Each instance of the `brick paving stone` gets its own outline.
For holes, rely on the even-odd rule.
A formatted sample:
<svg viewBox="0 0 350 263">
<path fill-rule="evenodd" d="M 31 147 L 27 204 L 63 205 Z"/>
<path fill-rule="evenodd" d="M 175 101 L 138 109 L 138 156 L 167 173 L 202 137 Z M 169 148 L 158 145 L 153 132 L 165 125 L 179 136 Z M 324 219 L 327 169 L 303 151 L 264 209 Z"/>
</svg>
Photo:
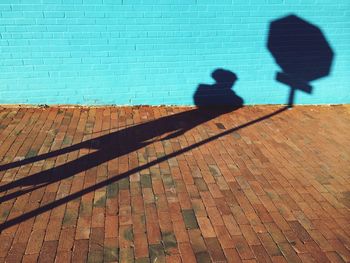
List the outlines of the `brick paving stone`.
<svg viewBox="0 0 350 263">
<path fill-rule="evenodd" d="M 166 263 L 181 263 L 182 261 L 181 262 L 181 257 L 177 255 L 167 255 L 166 258 Z"/>
<path fill-rule="evenodd" d="M 187 229 L 198 229 L 199 227 L 193 209 L 188 209 L 190 210 L 182 210 L 182 213 L 186 228 Z"/>
<path fill-rule="evenodd" d="M 60 263 L 71 262 L 72 256 L 72 252 L 70 251 L 58 251 L 56 255 L 55 262 Z"/>
<path fill-rule="evenodd" d="M 6 257 L 5 262 L 20 262 L 24 254 L 25 249 L 26 245 L 26 243 L 22 242 L 18 242 L 20 243 L 14 243 L 10 250 L 9 251 Z"/>
<path fill-rule="evenodd" d="M 39 253 L 41 249 L 44 240 L 45 230 L 43 229 L 35 231 L 34 230 L 31 234 L 31 237 L 29 238 L 28 243 L 26 250 L 26 254 L 32 254 Z"/>
<path fill-rule="evenodd" d="M 229 113 L 219 113 L 217 109 L 211 109 L 205 113 L 194 108 L 176 107 L 98 107 L 0 108 L 0 262 L 187 262 L 350 262 L 350 138 L 347 132 L 350 128 L 350 109 L 348 105 L 334 107 L 314 106 L 295 106 L 293 110 L 272 114 L 282 106 L 263 106 L 245 107 Z"/>
<path fill-rule="evenodd" d="M 213 262 L 223 261 L 225 260 L 225 256 L 219 242 L 217 238 L 205 238 L 205 242 L 208 249 L 208 252 Z"/>
<path fill-rule="evenodd" d="M 39 255 L 38 262 L 54 262 L 57 248 L 57 241 L 45 241 L 43 244 L 42 248 Z"/>
<path fill-rule="evenodd" d="M 103 255 L 103 260 L 106 262 L 114 262 L 118 261 L 119 255 L 118 239 L 116 238 L 108 238 L 104 240 Z"/>
<path fill-rule="evenodd" d="M 195 262 L 197 261 L 194 253 L 190 243 L 185 242 L 183 243 L 179 243 L 179 249 L 181 257 L 183 262 L 187 262 L 192 263 L 190 262 Z"/>
<path fill-rule="evenodd" d="M 188 232 L 187 232 L 185 224 L 183 220 L 178 220 L 180 221 L 173 221 L 173 227 L 175 236 L 178 242 L 187 242 L 189 241 Z"/>
<path fill-rule="evenodd" d="M 225 226 L 221 225 L 215 225 L 214 228 L 218 239 L 222 248 L 226 249 L 229 248 L 233 248 L 233 244 L 232 239 L 230 236 L 230 235 Z"/>
<path fill-rule="evenodd" d="M 32 254 L 28 255 L 24 255 L 22 259 L 22 262 L 31 263 L 37 262 L 38 260 L 39 254 Z M 65 262 L 67 262 L 66 260 Z M 68 260 L 69 262 L 69 259 Z"/>
<path fill-rule="evenodd" d="M 200 253 L 198 252 L 203 252 L 207 251 L 207 248 L 202 235 L 201 231 L 199 229 L 195 229 L 189 231 L 190 242 L 193 250 L 195 254 Z"/>
<path fill-rule="evenodd" d="M 119 257 L 119 262 L 135 262 L 134 257 L 133 249 L 131 248 L 122 248 L 121 250 L 120 248 Z"/>
<path fill-rule="evenodd" d="M 150 258 L 151 262 L 164 261 L 165 261 L 165 254 L 163 246 L 160 244 L 150 244 L 148 250 L 149 250 Z"/>
<path fill-rule="evenodd" d="M 209 218 L 203 217 L 199 217 L 201 218 L 197 218 L 200 229 L 204 238 L 206 238 L 215 237 L 216 235 L 213 227 L 211 222 Z"/>
<path fill-rule="evenodd" d="M 240 258 L 238 253 L 236 249 L 231 248 L 229 249 L 224 249 L 224 253 L 226 257 L 227 261 L 227 262 L 231 263 L 232 261 L 232 263 L 237 262 L 237 263 L 242 262 L 242 259 Z"/>
<path fill-rule="evenodd" d="M 177 241 L 175 234 L 170 232 L 165 232 L 163 233 L 162 234 L 162 243 L 164 247 L 165 253 L 169 255 L 178 254 L 178 250 Z"/>
<path fill-rule="evenodd" d="M 252 249 L 248 244 L 246 240 L 245 240 L 243 236 L 232 236 L 233 244 L 241 258 L 244 260 L 246 260 L 251 259 L 255 257 L 252 251 Z"/>
</svg>

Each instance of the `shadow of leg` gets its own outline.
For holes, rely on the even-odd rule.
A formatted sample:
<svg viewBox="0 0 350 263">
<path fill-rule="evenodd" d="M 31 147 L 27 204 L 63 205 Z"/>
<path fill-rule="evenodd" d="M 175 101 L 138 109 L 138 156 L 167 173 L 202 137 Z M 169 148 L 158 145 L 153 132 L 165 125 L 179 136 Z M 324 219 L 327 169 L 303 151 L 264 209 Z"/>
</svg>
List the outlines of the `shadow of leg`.
<svg viewBox="0 0 350 263">
<path fill-rule="evenodd" d="M 85 142 L 79 143 L 68 147 L 50 152 L 36 156 L 6 164 L 2 165 L 0 165 L 0 171 L 4 171 L 13 168 L 24 165 L 43 160 L 54 157 L 71 152 L 84 148 L 88 148 L 91 142 L 87 141 Z"/>
</svg>

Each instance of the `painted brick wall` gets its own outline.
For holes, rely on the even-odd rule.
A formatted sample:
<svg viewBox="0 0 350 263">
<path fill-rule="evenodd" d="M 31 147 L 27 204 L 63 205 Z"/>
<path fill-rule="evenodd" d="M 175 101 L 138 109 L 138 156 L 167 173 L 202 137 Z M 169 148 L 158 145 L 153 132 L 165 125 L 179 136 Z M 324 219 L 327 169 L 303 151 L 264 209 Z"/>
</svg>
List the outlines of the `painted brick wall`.
<svg viewBox="0 0 350 263">
<path fill-rule="evenodd" d="M 220 67 L 238 74 L 238 80 L 233 88 L 246 104 L 278 104 L 286 102 L 289 90 L 287 86 L 275 80 L 275 75 L 279 68 L 266 46 L 270 22 L 290 14 L 294 14 L 321 28 L 335 55 L 330 75 L 313 82 L 313 94 L 296 92 L 296 104 L 350 103 L 350 0 L 142 0 L 0 0 L 0 103 L 57 104 L 175 104 L 186 105 L 193 104 L 193 94 L 200 83 L 212 84 L 211 72 Z"/>
</svg>

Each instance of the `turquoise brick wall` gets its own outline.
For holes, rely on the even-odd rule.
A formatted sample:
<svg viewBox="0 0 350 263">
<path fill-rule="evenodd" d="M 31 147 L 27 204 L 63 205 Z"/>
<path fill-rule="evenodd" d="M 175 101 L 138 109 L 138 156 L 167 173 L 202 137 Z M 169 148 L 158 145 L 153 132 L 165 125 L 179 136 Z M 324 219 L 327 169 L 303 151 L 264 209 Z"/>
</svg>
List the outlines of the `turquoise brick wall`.
<svg viewBox="0 0 350 263">
<path fill-rule="evenodd" d="M 325 104 L 350 103 L 350 0 L 142 0 L 0 0 L 0 104 L 24 103 L 29 104 L 87 104 L 91 105 L 112 104 L 169 104 L 188 105 L 193 104 L 193 95 L 199 83 L 212 84 L 211 72 L 218 68 L 229 70 L 239 76 L 234 89 L 244 100 L 246 104 L 278 104 L 286 102 L 290 90 L 287 86 L 275 80 L 275 75 L 279 68 L 266 47 L 270 22 L 290 14 L 295 14 L 318 27 L 322 30 L 335 54 L 330 75 L 312 82 L 313 94 L 297 92 L 295 102 L 301 104 Z"/>
</svg>

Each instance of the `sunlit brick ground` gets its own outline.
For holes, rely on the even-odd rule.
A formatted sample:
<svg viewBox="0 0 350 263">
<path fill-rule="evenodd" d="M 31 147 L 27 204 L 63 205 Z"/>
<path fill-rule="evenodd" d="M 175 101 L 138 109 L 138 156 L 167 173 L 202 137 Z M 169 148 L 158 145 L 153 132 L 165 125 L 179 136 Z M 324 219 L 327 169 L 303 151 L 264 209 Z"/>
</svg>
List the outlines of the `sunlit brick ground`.
<svg viewBox="0 0 350 263">
<path fill-rule="evenodd" d="M 231 112 L 219 110 L 203 111 L 192 108 L 159 107 L 85 108 L 0 108 L 0 251 L 0 262 L 103 262 L 273 262 L 350 262 L 350 106 L 318 107 L 296 107 L 291 110 L 283 110 L 281 106 L 261 107 L 245 107 Z"/>
</svg>

